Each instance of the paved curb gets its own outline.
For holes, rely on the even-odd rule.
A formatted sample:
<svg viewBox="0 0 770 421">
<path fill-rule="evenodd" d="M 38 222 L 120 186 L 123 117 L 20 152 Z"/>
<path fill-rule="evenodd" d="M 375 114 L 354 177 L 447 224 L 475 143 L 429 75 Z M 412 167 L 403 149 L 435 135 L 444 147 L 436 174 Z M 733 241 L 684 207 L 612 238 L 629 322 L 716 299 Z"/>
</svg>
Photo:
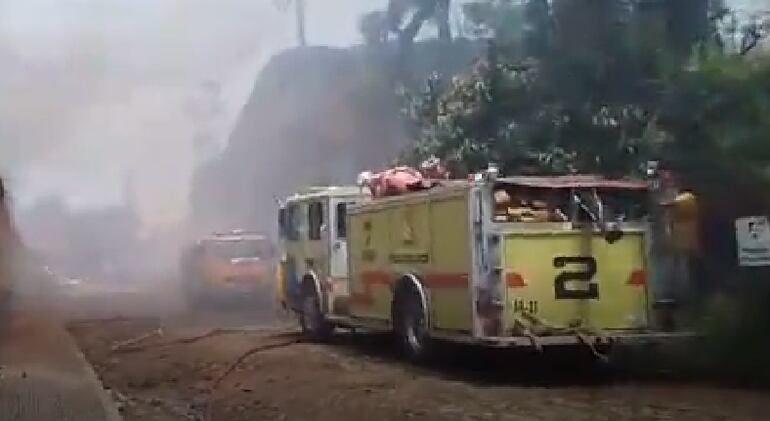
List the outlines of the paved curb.
<svg viewBox="0 0 770 421">
<path fill-rule="evenodd" d="M 124 421 L 117 408 L 117 407 L 112 399 L 108 394 L 100 378 L 81 350 L 80 349 L 75 340 L 66 328 L 62 325 L 59 326 L 64 330 L 70 346 L 71 346 L 81 363 L 85 372 L 88 373 L 89 381 L 94 388 L 102 405 L 106 419 L 106 421 Z"/>
</svg>

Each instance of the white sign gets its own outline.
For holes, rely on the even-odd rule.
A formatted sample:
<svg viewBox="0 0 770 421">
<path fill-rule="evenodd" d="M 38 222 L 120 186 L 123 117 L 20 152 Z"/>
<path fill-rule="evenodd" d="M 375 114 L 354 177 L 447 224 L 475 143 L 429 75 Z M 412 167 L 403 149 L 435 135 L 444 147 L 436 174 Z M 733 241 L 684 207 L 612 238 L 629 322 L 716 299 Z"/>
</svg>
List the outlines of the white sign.
<svg viewBox="0 0 770 421">
<path fill-rule="evenodd" d="M 739 218 L 735 221 L 739 266 L 770 266 L 770 225 L 766 216 L 756 216 Z"/>
</svg>

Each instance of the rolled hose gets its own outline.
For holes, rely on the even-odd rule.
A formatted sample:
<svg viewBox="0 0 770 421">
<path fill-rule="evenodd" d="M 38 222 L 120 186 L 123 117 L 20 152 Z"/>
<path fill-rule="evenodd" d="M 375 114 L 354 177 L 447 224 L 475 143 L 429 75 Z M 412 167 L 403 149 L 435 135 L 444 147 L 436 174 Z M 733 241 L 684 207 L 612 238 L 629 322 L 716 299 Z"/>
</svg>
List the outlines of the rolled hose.
<svg viewBox="0 0 770 421">
<path fill-rule="evenodd" d="M 576 336 L 580 342 L 588 347 L 594 357 L 604 362 L 608 362 L 608 357 L 597 349 L 593 341 L 589 340 L 589 336 L 598 337 L 609 341 L 608 335 L 602 331 L 578 324 L 573 326 L 566 327 L 556 326 L 538 317 L 528 313 L 523 312 L 519 312 L 514 315 L 514 332 L 520 334 L 529 338 L 533 345 L 538 351 L 542 351 L 543 347 L 538 338 L 543 336 L 572 335 Z"/>
</svg>

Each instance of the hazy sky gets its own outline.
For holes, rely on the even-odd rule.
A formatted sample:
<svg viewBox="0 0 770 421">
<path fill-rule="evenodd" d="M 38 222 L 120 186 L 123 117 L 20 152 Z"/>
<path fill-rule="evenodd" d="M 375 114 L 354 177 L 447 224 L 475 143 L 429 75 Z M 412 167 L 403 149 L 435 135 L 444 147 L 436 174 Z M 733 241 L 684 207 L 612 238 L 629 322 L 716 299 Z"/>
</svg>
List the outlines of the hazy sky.
<svg viewBox="0 0 770 421">
<path fill-rule="evenodd" d="M 215 138 L 224 139 L 252 85 L 257 72 L 270 55 L 295 43 L 294 15 L 275 6 L 286 0 L 0 0 L 0 174 L 7 176 L 17 202 L 22 205 L 45 193 L 60 193 L 73 206 L 98 206 L 117 202 L 122 198 L 123 181 L 130 173 L 144 215 L 155 223 L 177 218 L 183 208 L 194 157 L 192 138 L 204 122 L 188 113 L 193 106 L 207 103 L 201 84 L 208 79 L 221 83 L 221 112 L 206 123 Z M 312 44 L 345 45 L 358 42 L 357 19 L 363 12 L 383 7 L 386 0 L 307 0 L 307 37 Z"/>
</svg>

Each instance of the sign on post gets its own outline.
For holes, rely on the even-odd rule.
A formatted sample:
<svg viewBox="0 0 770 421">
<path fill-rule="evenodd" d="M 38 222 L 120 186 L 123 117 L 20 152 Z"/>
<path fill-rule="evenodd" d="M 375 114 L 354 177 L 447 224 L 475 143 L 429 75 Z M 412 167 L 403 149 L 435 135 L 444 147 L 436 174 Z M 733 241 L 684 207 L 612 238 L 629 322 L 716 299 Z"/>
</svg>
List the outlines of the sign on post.
<svg viewBox="0 0 770 421">
<path fill-rule="evenodd" d="M 766 216 L 751 216 L 736 219 L 735 223 L 739 265 L 742 266 L 770 266 L 770 225 Z"/>
</svg>

